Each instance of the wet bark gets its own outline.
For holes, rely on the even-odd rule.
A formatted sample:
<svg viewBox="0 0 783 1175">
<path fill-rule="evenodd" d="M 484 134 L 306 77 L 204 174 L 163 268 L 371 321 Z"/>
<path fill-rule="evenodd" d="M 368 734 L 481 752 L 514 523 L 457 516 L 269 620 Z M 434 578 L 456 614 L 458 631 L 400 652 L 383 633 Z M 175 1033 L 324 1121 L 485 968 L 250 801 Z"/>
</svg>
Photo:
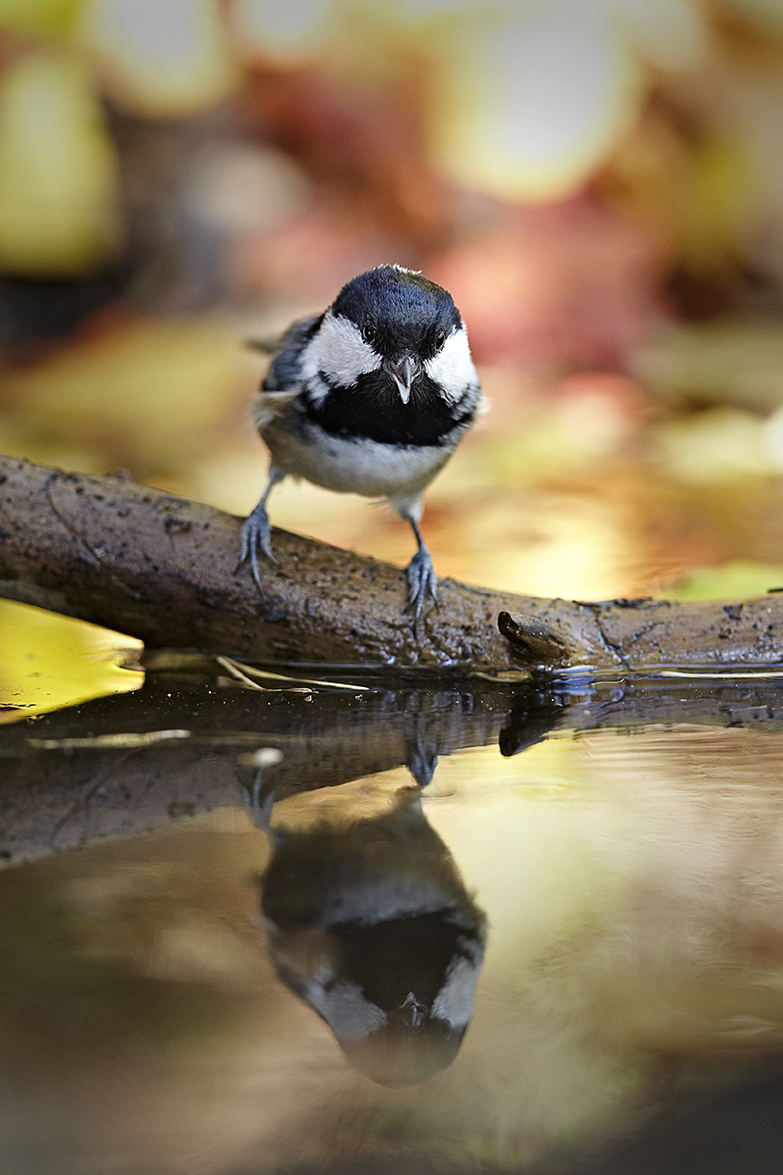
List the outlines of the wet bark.
<svg viewBox="0 0 783 1175">
<path fill-rule="evenodd" d="M 355 664 L 497 672 L 525 668 L 637 671 L 675 667 L 720 669 L 779 666 L 783 660 L 783 598 L 776 594 L 742 601 L 685 603 L 648 599 L 590 602 L 541 599 L 496 592 L 441 579 L 438 606 L 428 613 L 415 636 L 405 606 L 406 584 L 400 568 L 279 530 L 273 534 L 278 563 L 266 565 L 262 592 L 257 589 L 246 567 L 237 568 L 241 520 L 208 506 L 136 484 L 120 475 L 95 479 L 0 456 L 0 595 L 120 630 L 143 640 L 148 647 L 180 646 L 230 654 L 261 663 Z"/>
</svg>

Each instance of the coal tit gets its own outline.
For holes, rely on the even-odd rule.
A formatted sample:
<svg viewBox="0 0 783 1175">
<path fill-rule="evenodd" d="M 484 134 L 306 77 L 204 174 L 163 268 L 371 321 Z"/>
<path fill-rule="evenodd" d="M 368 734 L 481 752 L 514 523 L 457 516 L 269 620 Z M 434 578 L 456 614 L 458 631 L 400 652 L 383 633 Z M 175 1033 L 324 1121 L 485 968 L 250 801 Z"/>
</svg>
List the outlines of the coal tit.
<svg viewBox="0 0 783 1175">
<path fill-rule="evenodd" d="M 289 474 L 328 489 L 386 499 L 413 529 L 418 549 L 407 569 L 408 607 L 418 622 L 428 596 L 436 600 L 437 579 L 431 556 L 419 531 L 423 491 L 451 455 L 462 436 L 474 422 L 483 402 L 462 319 L 449 293 L 420 274 L 396 265 L 382 265 L 349 281 L 325 313 L 294 323 L 282 338 L 253 406 L 254 421 L 271 454 L 269 481 L 262 498 L 243 525 L 240 562 L 249 561 L 256 584 L 261 585 L 260 553 L 273 560 L 266 503 L 273 486 Z"/>
<path fill-rule="evenodd" d="M 417 789 L 404 788 L 394 797 L 370 797 L 360 790 L 346 806 L 347 796 L 311 794 L 281 807 L 294 816 L 294 826 L 269 825 L 271 805 L 256 811 L 256 820 L 272 838 L 273 854 L 262 880 L 261 913 L 272 960 L 279 977 L 329 1025 L 349 1064 L 375 1081 L 391 1087 L 424 1081 L 454 1062 L 470 1022 L 486 938 L 486 916 L 470 896 L 447 847 L 425 819 Z M 370 816 L 368 805 L 382 810 Z"/>
</svg>

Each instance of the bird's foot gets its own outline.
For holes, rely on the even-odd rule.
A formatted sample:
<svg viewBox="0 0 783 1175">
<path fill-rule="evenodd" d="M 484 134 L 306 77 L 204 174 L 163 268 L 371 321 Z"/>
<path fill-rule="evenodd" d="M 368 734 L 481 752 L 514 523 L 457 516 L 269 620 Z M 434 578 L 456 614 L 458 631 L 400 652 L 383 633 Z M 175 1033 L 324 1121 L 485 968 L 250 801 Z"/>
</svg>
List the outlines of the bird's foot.
<svg viewBox="0 0 783 1175">
<path fill-rule="evenodd" d="M 416 738 L 412 745 L 407 750 L 406 764 L 411 774 L 419 787 L 423 789 L 431 783 L 438 763 L 438 752 L 437 745 L 426 741 L 422 738 Z"/>
<path fill-rule="evenodd" d="M 272 562 L 276 563 L 271 547 L 271 529 L 264 501 L 258 503 L 244 523 L 241 530 L 241 547 L 238 567 L 242 565 L 249 560 L 253 578 L 257 586 L 261 590 L 261 573 L 260 556 L 262 555 Z"/>
<path fill-rule="evenodd" d="M 415 635 L 428 597 L 433 601 L 437 601 L 437 579 L 431 555 L 427 547 L 422 544 L 405 570 L 408 583 L 408 600 L 406 610 L 413 612 Z"/>
</svg>

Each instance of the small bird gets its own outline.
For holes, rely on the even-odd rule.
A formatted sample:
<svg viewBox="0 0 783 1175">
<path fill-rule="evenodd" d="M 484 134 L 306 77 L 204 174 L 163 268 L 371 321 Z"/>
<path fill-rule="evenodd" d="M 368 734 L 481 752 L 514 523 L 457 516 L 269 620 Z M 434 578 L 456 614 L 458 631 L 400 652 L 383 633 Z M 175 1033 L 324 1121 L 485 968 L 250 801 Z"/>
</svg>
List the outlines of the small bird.
<svg viewBox="0 0 783 1175">
<path fill-rule="evenodd" d="M 437 600 L 437 579 L 432 558 L 419 529 L 424 489 L 441 469 L 482 408 L 482 393 L 470 352 L 465 326 L 449 292 L 418 273 L 396 265 L 381 265 L 350 280 L 323 314 L 295 322 L 273 349 L 274 359 L 253 404 L 254 421 L 271 454 L 268 487 L 242 527 L 240 564 L 249 560 L 255 582 L 261 587 L 260 554 L 273 561 L 266 504 L 273 486 L 289 475 L 338 492 L 348 492 L 386 500 L 413 529 L 418 548 L 407 569 L 408 607 L 418 623 L 428 597 Z"/>
<path fill-rule="evenodd" d="M 473 1015 L 475 991 L 483 960 L 487 926 L 486 915 L 471 897 L 448 849 L 423 814 L 419 789 L 404 787 L 396 795 L 353 793 L 360 811 L 345 793 L 337 798 L 326 789 L 299 797 L 273 825 L 271 797 L 255 811 L 255 820 L 271 838 L 272 854 L 261 881 L 261 918 L 273 964 L 281 980 L 328 1024 L 350 1065 L 382 1085 L 399 1086 L 424 1081 L 449 1066 L 456 1058 Z"/>
</svg>

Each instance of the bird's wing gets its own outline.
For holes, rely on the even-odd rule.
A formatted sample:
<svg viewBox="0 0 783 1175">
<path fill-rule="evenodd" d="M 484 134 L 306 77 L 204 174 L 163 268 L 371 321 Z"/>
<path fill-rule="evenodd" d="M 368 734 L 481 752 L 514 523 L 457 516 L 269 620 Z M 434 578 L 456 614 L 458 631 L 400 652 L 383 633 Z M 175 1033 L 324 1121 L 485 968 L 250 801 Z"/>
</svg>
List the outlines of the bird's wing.
<svg viewBox="0 0 783 1175">
<path fill-rule="evenodd" d="M 301 390 L 299 386 L 278 390 L 261 390 L 255 394 L 252 401 L 251 412 L 253 420 L 257 429 L 262 429 L 290 403 L 297 398 Z"/>
<path fill-rule="evenodd" d="M 282 339 L 278 336 L 273 339 L 269 338 L 259 339 L 245 339 L 245 346 L 251 349 L 259 351 L 265 354 L 272 355 L 279 351 Z"/>
<path fill-rule="evenodd" d="M 244 344 L 254 350 L 277 357 L 288 350 L 296 352 L 301 348 L 319 325 L 323 315 L 315 315 L 295 322 L 281 335 L 273 337 L 246 339 Z"/>
<path fill-rule="evenodd" d="M 257 428 L 261 429 L 267 424 L 298 396 L 301 390 L 299 376 L 302 351 L 321 323 L 323 314 L 295 322 L 274 345 L 274 357 L 261 386 L 260 391 L 255 395 L 252 406 L 252 415 Z M 267 350 L 267 343 L 256 343 L 257 349 Z"/>
</svg>

